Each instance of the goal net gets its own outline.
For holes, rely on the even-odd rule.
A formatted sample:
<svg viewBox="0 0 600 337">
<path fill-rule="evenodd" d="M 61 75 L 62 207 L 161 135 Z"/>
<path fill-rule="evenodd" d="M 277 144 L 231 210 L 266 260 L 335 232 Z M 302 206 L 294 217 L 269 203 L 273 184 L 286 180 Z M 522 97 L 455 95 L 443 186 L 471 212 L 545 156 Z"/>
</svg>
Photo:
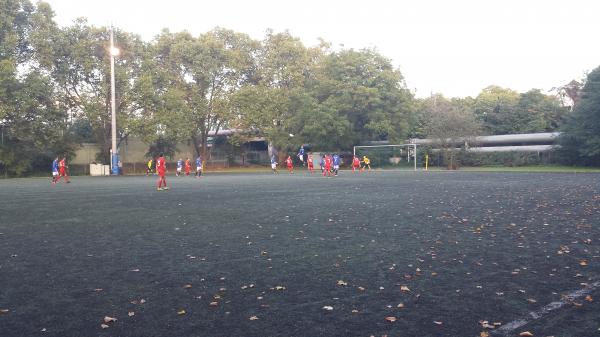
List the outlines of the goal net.
<svg viewBox="0 0 600 337">
<path fill-rule="evenodd" d="M 379 145 L 355 146 L 353 151 L 354 155 L 358 156 L 362 161 L 364 156 L 369 157 L 371 168 L 387 168 L 408 169 L 417 170 L 419 163 L 416 144 L 398 144 L 396 145 Z"/>
</svg>

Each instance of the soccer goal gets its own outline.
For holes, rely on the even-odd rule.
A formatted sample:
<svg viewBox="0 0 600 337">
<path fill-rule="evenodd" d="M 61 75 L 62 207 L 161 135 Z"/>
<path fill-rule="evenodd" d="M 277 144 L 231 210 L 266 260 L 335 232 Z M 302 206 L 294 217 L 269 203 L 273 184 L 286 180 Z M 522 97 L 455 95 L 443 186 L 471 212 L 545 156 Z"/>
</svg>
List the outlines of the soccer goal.
<svg viewBox="0 0 600 337">
<path fill-rule="evenodd" d="M 417 144 L 398 144 L 396 145 L 376 145 L 354 146 L 353 153 L 354 155 L 359 157 L 362 161 L 364 156 L 370 159 L 371 167 L 376 168 L 400 168 L 417 170 Z"/>
</svg>

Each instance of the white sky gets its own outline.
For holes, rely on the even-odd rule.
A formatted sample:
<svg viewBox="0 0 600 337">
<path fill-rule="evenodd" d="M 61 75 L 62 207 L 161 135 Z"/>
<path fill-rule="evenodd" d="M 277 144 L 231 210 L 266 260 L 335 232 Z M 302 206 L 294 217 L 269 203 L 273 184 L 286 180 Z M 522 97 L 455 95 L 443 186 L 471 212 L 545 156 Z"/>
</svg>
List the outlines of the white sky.
<svg viewBox="0 0 600 337">
<path fill-rule="evenodd" d="M 600 10 L 600 1 L 588 0 L 391 0 L 298 0 L 294 1 L 276 0 L 167 0 L 46 0 L 53 7 L 59 26 L 69 25 L 76 17 L 85 17 L 94 25 L 107 25 L 111 22 L 116 26 L 130 32 L 139 34 L 146 40 L 151 40 L 163 27 L 175 31 L 186 30 L 197 35 L 218 26 L 249 34 L 253 38 L 262 39 L 267 28 L 277 31 L 288 30 L 309 46 L 317 44 L 317 38 L 321 37 L 337 46 L 349 48 L 374 47 L 401 69 L 408 85 L 420 97 L 438 92 L 450 97 L 475 96 L 486 86 L 494 84 L 524 92 L 532 88 L 538 88 L 546 91 L 575 79 L 583 78 L 585 73 L 600 65 L 600 21 L 596 18 Z"/>
</svg>

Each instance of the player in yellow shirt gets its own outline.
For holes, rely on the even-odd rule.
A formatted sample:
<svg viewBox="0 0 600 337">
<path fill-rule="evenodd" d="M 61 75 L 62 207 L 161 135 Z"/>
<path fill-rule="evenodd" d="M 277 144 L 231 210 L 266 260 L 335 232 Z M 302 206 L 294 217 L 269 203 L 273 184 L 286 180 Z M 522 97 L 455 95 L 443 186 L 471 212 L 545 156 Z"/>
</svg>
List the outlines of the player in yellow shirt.
<svg viewBox="0 0 600 337">
<path fill-rule="evenodd" d="M 368 170 L 371 170 L 370 164 L 370 160 L 367 156 L 363 156 L 363 160 L 362 161 L 364 164 L 363 169 L 364 171 L 364 168 L 368 168 Z"/>
</svg>

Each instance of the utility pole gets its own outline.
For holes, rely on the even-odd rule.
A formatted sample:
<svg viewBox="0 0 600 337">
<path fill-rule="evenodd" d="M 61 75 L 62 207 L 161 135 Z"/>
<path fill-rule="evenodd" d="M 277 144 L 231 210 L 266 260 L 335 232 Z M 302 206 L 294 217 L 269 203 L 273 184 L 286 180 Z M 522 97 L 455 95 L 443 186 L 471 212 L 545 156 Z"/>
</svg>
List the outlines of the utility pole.
<svg viewBox="0 0 600 337">
<path fill-rule="evenodd" d="M 115 87 L 115 79 L 114 62 L 115 56 L 119 55 L 119 49 L 114 47 L 113 28 L 111 24 L 110 33 L 110 51 L 111 73 L 111 133 L 112 137 L 111 156 L 111 170 L 112 174 L 117 175 L 119 174 L 119 156 L 117 148 L 116 135 L 117 130 L 116 119 L 116 110 Z"/>
</svg>

